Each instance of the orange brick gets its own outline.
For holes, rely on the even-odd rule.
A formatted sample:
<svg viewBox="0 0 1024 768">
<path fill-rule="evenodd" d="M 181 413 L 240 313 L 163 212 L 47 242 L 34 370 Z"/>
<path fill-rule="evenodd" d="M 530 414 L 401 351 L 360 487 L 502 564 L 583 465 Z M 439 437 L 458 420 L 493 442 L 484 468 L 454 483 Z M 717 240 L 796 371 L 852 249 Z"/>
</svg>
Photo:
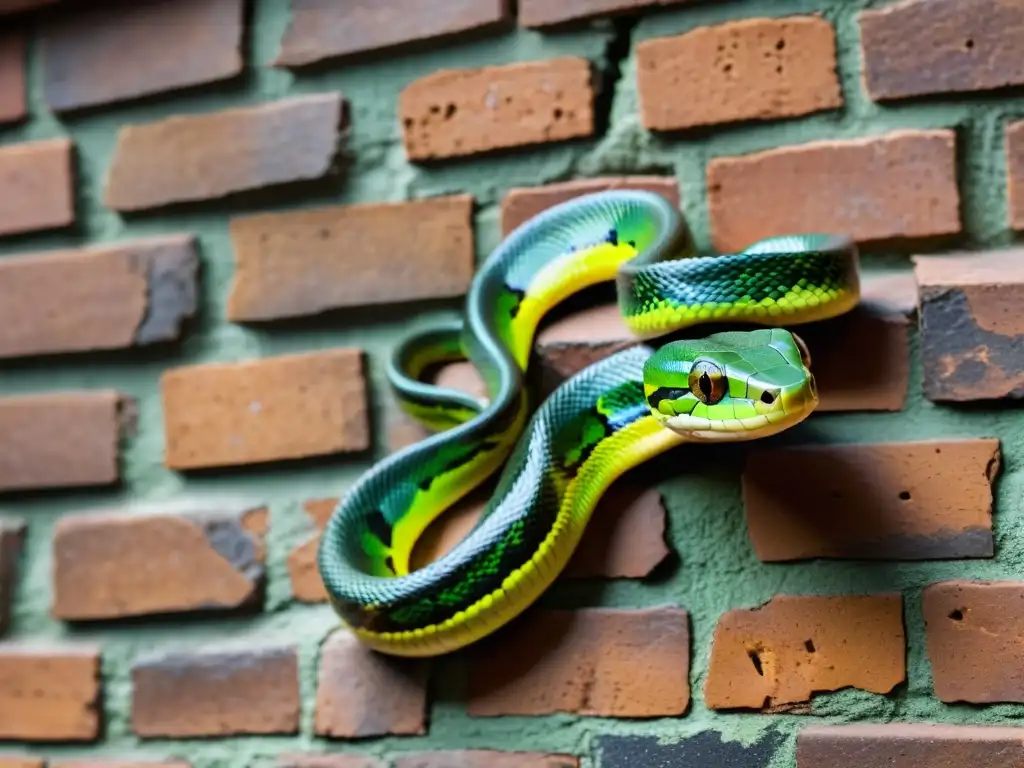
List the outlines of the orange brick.
<svg viewBox="0 0 1024 768">
<path fill-rule="evenodd" d="M 1016 230 L 1024 230 L 1024 119 L 1007 125 L 1005 135 L 1005 146 L 1007 173 L 1008 218 L 1010 227 Z"/>
<path fill-rule="evenodd" d="M 789 118 L 840 107 L 844 103 L 837 76 L 835 31 L 829 21 L 816 16 L 794 16 L 790 17 L 746 19 L 697 28 L 682 35 L 644 40 L 636 45 L 638 89 L 642 122 L 648 129 L 665 131 L 749 120 Z"/>
<path fill-rule="evenodd" d="M 68 226 L 75 222 L 74 195 L 74 174 L 72 166 L 73 144 L 68 138 L 57 138 L 0 147 L 0 236 L 25 233 Z"/>
<path fill-rule="evenodd" d="M 41 758 L 24 757 L 13 755 L 0 755 L 0 768 L 47 768 L 44 762 Z"/>
<path fill-rule="evenodd" d="M 636 12 L 655 7 L 681 5 L 693 0 L 562 0 L 556 3 L 545 0 L 519 0 L 519 25 L 529 28 L 540 28 L 565 24 L 607 15 L 618 15 L 623 13 Z"/>
<path fill-rule="evenodd" d="M 26 85 L 25 81 L 26 51 L 26 38 L 23 32 L 13 31 L 0 34 L 0 123 L 11 123 L 21 121 L 26 115 Z"/>
<path fill-rule="evenodd" d="M 326 351 L 302 353 L 241 362 L 199 364 L 165 372 L 161 381 L 166 439 L 165 464 L 174 469 L 240 465 L 368 449 L 370 443 L 366 388 L 361 349 L 341 348 Z"/>
<path fill-rule="evenodd" d="M 293 754 L 281 755 L 277 763 L 277 768 L 389 768 L 382 760 L 366 755 L 338 753 L 334 754 Z"/>
<path fill-rule="evenodd" d="M 475 250 L 472 218 L 473 198 L 467 194 L 409 202 L 350 205 L 242 217 L 231 221 L 230 232 L 235 251 L 236 269 L 228 304 L 228 319 L 237 322 L 315 314 L 334 308 L 459 296 L 467 291 L 475 269 Z M 408 243 L 416 243 L 415 258 L 410 258 Z"/>
<path fill-rule="evenodd" d="M 713 159 L 708 165 L 707 178 L 714 247 L 723 252 L 736 252 L 764 237 L 810 231 L 843 232 L 862 242 L 950 235 L 961 232 L 957 181 L 954 131 L 944 130 L 902 130 L 855 140 L 822 141 L 773 149 L 738 157 Z M 800 180 L 793 183 L 780 183 L 780 179 Z"/>
<path fill-rule="evenodd" d="M 0 516 L 0 637 L 6 635 L 10 626 L 11 610 L 17 580 L 20 570 L 20 563 L 24 541 L 24 537 L 27 525 L 24 519 Z"/>
<path fill-rule="evenodd" d="M 503 751 L 487 749 L 472 749 L 468 750 L 444 750 L 400 755 L 395 758 L 395 768 L 579 768 L 579 759 L 575 756 L 560 754 L 546 754 L 538 752 L 516 751 Z"/>
<path fill-rule="evenodd" d="M 399 97 L 399 112 L 403 127 L 403 140 L 408 159 L 416 161 L 471 155 L 502 149 L 592 136 L 595 128 L 594 95 L 591 67 L 587 59 L 572 55 L 542 61 L 524 62 L 473 69 L 442 69 L 414 81 L 404 88 Z"/>
</svg>

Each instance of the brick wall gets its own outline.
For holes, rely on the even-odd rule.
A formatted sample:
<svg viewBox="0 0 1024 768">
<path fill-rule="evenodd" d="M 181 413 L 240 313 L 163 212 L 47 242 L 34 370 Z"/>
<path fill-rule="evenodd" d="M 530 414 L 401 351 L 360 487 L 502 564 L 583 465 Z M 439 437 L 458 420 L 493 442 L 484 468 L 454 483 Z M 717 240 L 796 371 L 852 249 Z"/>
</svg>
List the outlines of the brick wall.
<svg viewBox="0 0 1024 768">
<path fill-rule="evenodd" d="M 1021 505 L 1024 260 L 1024 5 L 1004 0 L 564 0 L 463 0 L 425 10 L 419 0 L 329 4 L 312 0 L 164 0 L 119 6 L 0 0 L 0 766 L 569 767 L 1020 766 L 1024 708 L 1024 509 Z M 735 249 L 769 233 L 820 229 L 850 232 L 864 247 L 865 302 L 854 314 L 806 330 L 823 396 L 819 414 L 775 440 L 682 453 L 634 471 L 612 487 L 570 568 L 535 609 L 491 639 L 446 659 L 408 664 L 372 656 L 338 627 L 315 571 L 316 538 L 337 496 L 376 459 L 423 435 L 392 412 L 382 364 L 397 332 L 457 312 L 476 265 L 514 225 L 554 202 L 609 186 L 652 188 L 684 209 L 702 248 Z M 547 386 L 630 342 L 613 306 L 597 302 L 551 324 L 536 342 Z M 479 511 L 479 496 L 461 505 L 417 554 L 423 562 L 447 549 Z M 480 387 L 472 368 L 454 364 L 440 375 L 458 387 Z"/>
</svg>

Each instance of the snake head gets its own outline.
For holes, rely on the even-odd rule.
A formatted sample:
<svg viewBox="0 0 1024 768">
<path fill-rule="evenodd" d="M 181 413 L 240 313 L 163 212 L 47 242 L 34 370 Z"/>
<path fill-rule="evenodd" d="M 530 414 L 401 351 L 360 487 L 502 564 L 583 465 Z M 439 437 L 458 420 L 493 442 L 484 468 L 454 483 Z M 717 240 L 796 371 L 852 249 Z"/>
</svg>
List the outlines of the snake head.
<svg viewBox="0 0 1024 768">
<path fill-rule="evenodd" d="M 768 328 L 749 331 L 722 332 L 702 339 L 671 342 L 658 349 L 647 361 L 644 368 L 645 395 L 651 412 L 661 424 L 691 440 L 740 441 L 754 439 L 783 431 L 805 419 L 818 404 L 818 394 L 806 347 L 798 337 L 783 328 Z"/>
</svg>

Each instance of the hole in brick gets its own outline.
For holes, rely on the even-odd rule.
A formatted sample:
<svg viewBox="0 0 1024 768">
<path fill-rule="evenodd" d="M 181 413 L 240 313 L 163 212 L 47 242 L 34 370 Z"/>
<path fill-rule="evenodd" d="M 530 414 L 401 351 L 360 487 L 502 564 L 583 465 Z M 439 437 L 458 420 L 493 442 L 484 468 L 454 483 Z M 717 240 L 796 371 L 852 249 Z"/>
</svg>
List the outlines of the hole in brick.
<svg viewBox="0 0 1024 768">
<path fill-rule="evenodd" d="M 748 655 L 758 675 L 763 677 L 764 675 L 763 667 L 760 655 L 760 651 L 755 649 L 756 650 L 748 650 Z"/>
<path fill-rule="evenodd" d="M 728 63 L 723 66 L 723 71 L 724 73 L 728 73 L 732 71 L 732 63 Z"/>
<path fill-rule="evenodd" d="M 779 39 L 776 43 L 775 47 L 777 51 L 782 51 L 785 47 L 785 40 L 783 39 Z"/>
<path fill-rule="evenodd" d="M 321 239 L 326 240 L 330 238 L 331 234 L 330 230 L 327 228 L 320 229 L 318 234 Z"/>
<path fill-rule="evenodd" d="M 450 119 L 456 113 L 457 109 L 456 105 L 453 103 L 448 103 L 445 110 L 444 119 Z"/>
<path fill-rule="evenodd" d="M 974 47 L 974 43 L 973 39 L 967 39 L 965 42 L 964 46 L 966 50 L 972 50 Z"/>
<path fill-rule="evenodd" d="M 562 118 L 563 114 L 563 110 L 560 108 L 555 108 L 553 111 L 553 115 L 554 119 L 558 120 Z"/>
<path fill-rule="evenodd" d="M 436 105 L 431 105 L 429 109 L 430 113 L 435 114 L 439 114 L 441 110 L 440 111 L 440 106 L 435 104 Z"/>
<path fill-rule="evenodd" d="M 906 501 L 911 499 L 911 495 L 909 491 L 904 490 L 899 493 L 899 499 Z"/>
<path fill-rule="evenodd" d="M 956 609 L 948 614 L 948 618 L 954 621 L 962 621 L 964 617 L 962 610 Z"/>
<path fill-rule="evenodd" d="M 775 69 L 776 73 L 781 74 L 783 70 L 782 64 L 778 64 Z"/>
<path fill-rule="evenodd" d="M 403 122 L 406 128 L 412 128 L 414 124 L 414 120 L 411 118 L 406 117 Z"/>
<path fill-rule="evenodd" d="M 811 639 L 807 639 L 804 643 L 805 650 L 809 653 L 815 653 L 816 651 L 815 645 Z"/>
</svg>

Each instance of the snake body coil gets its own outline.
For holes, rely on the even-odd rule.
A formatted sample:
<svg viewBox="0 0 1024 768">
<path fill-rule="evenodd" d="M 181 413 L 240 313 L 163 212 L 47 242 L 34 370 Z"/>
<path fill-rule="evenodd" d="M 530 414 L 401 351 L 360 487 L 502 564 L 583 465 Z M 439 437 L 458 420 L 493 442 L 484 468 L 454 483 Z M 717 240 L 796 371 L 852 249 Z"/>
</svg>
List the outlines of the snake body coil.
<svg viewBox="0 0 1024 768">
<path fill-rule="evenodd" d="M 402 656 L 428 656 L 455 650 L 498 629 L 538 598 L 568 563 L 602 493 L 623 472 L 672 447 L 690 441 L 754 439 L 786 429 L 804 419 L 817 404 L 817 394 L 802 346 L 783 325 L 811 322 L 845 313 L 859 301 L 858 253 L 849 238 L 826 235 L 785 236 L 764 240 L 737 254 L 697 257 L 688 227 L 677 209 L 660 196 L 640 191 L 618 190 L 588 194 L 550 208 L 514 230 L 478 269 L 467 296 L 463 320 L 409 336 L 395 350 L 387 372 L 402 408 L 438 433 L 382 460 L 361 477 L 342 499 L 325 528 L 318 555 L 319 571 L 334 609 L 364 643 L 379 651 Z M 642 339 L 705 322 L 744 322 L 766 327 L 668 343 L 656 350 L 642 343 L 604 359 L 573 376 L 532 412 L 524 377 L 537 327 L 547 311 L 586 286 L 615 279 L 620 309 L 629 328 Z M 409 559 L 417 539 L 439 514 L 503 466 L 496 492 L 472 531 L 444 556 L 412 572 Z M 418 380 L 429 365 L 469 357 L 489 388 L 487 401 Z"/>
</svg>

